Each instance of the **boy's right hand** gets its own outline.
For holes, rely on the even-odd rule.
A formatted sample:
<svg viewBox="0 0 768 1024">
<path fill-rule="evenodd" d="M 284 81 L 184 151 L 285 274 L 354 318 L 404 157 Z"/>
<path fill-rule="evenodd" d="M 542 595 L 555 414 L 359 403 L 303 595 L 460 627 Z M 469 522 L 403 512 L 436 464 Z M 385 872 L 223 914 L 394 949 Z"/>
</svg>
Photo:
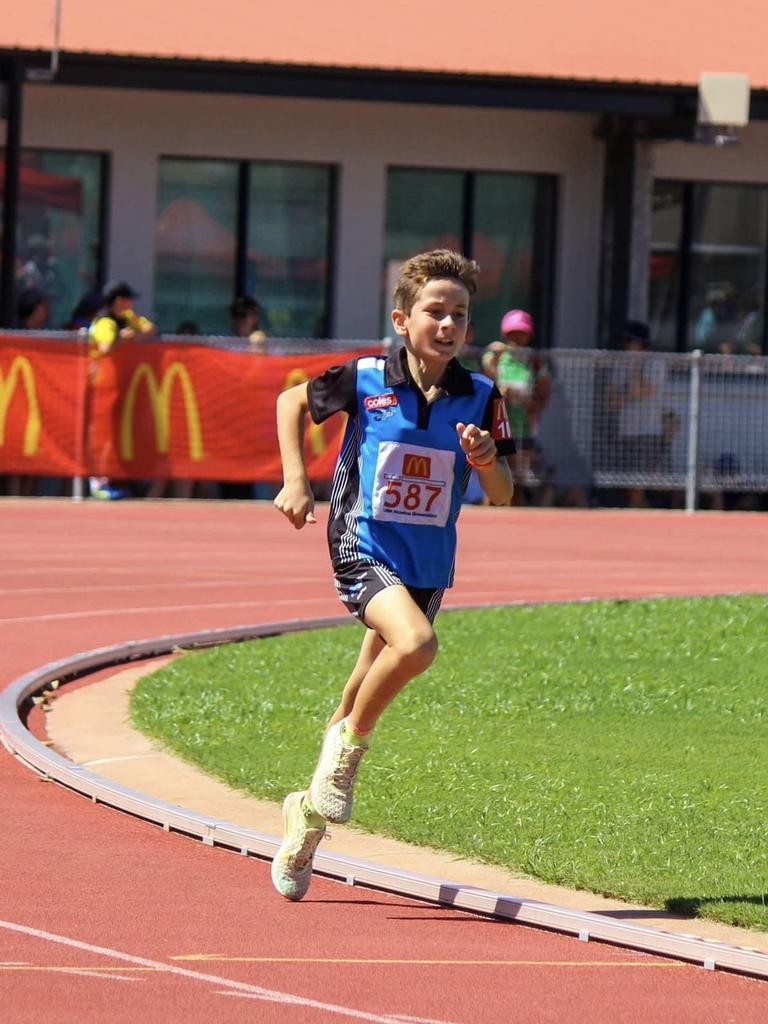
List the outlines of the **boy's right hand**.
<svg viewBox="0 0 768 1024">
<path fill-rule="evenodd" d="M 308 484 L 285 484 L 274 500 L 274 505 L 293 525 L 297 529 L 301 529 L 307 523 L 313 524 L 317 521 L 314 512 L 314 498 Z"/>
</svg>

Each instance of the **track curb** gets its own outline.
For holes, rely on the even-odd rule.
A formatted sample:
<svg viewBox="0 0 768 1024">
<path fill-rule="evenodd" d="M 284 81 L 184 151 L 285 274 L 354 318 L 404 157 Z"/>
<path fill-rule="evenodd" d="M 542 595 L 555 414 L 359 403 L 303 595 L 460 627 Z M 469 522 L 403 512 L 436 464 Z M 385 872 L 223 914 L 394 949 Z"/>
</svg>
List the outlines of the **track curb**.
<svg viewBox="0 0 768 1024">
<path fill-rule="evenodd" d="M 272 860 L 281 842 L 278 838 L 197 813 L 128 788 L 77 765 L 45 746 L 28 731 L 22 719 L 31 697 L 56 680 L 63 684 L 106 668 L 187 650 L 350 624 L 349 615 L 308 620 L 293 620 L 173 635 L 97 649 L 43 665 L 16 679 L 0 693 L 0 741 L 14 757 L 41 775 L 93 800 L 202 841 L 205 845 L 220 846 L 242 854 Z M 315 872 L 352 885 L 361 885 L 576 936 L 583 941 L 595 940 L 695 963 L 708 969 L 721 969 L 768 979 L 768 954 L 688 935 L 626 923 L 601 914 L 573 910 L 381 866 L 367 861 L 319 852 L 315 858 Z"/>
</svg>

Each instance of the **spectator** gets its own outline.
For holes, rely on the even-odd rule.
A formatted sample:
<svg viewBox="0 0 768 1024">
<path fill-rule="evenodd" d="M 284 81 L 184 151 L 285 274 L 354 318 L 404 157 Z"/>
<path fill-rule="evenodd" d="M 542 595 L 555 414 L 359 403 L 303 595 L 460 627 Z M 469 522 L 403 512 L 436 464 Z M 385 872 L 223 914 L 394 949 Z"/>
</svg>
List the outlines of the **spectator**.
<svg viewBox="0 0 768 1024">
<path fill-rule="evenodd" d="M 261 306 L 255 298 L 246 295 L 237 298 L 231 305 L 229 310 L 232 320 L 232 330 L 234 336 L 247 339 L 255 347 L 260 350 L 266 342 L 267 335 L 262 326 L 263 316 L 263 311 Z"/>
<path fill-rule="evenodd" d="M 694 338 L 697 347 L 710 352 L 719 350 L 719 345 L 722 339 L 720 332 L 727 318 L 727 308 L 728 296 L 726 290 L 719 286 L 712 286 L 707 289 L 705 303 L 694 324 Z"/>
<path fill-rule="evenodd" d="M 75 331 L 89 328 L 95 317 L 102 307 L 103 303 L 101 292 L 97 290 L 93 290 L 84 294 L 72 310 L 68 319 L 63 326 L 63 330 L 71 330 Z"/>
<path fill-rule="evenodd" d="M 134 310 L 134 301 L 139 295 L 126 281 L 112 281 L 105 287 L 102 298 L 102 307 L 95 316 L 89 331 L 93 349 L 92 354 L 96 356 L 107 354 L 118 341 L 152 337 L 156 334 L 155 325 L 146 317 L 138 315 Z"/>
<path fill-rule="evenodd" d="M 24 330 L 43 330 L 47 327 L 49 315 L 49 308 L 48 301 L 43 291 L 36 287 L 32 286 L 23 289 L 18 297 L 16 310 L 18 326 Z"/>
<path fill-rule="evenodd" d="M 237 298 L 228 309 L 232 320 L 232 332 L 234 336 L 245 339 L 250 343 L 251 350 L 255 352 L 263 352 L 266 345 L 267 335 L 262 326 L 263 318 L 263 311 L 259 302 L 251 296 L 245 295 Z M 269 484 L 258 483 L 222 482 L 219 486 L 220 496 L 225 499 L 273 498 L 279 488 Z"/>
<path fill-rule="evenodd" d="M 661 471 L 664 451 L 663 394 L 666 375 L 665 363 L 662 359 L 651 354 L 650 330 L 647 324 L 633 320 L 627 322 L 622 334 L 621 347 L 628 355 L 613 369 L 608 390 L 608 408 L 617 414 L 619 471 L 638 479 Z M 639 481 L 627 490 L 627 502 L 631 508 L 647 508 L 646 490 Z"/>
<path fill-rule="evenodd" d="M 541 462 L 541 451 L 536 442 L 536 432 L 538 421 L 549 400 L 551 380 L 548 368 L 540 354 L 530 349 L 534 334 L 534 324 L 531 315 L 524 310 L 512 309 L 505 314 L 501 322 L 501 340 L 491 343 L 483 354 L 482 363 L 484 372 L 494 380 L 504 398 L 513 436 L 518 449 L 511 461 L 515 483 L 515 502 L 521 504 L 535 479 L 535 470 Z"/>
<path fill-rule="evenodd" d="M 15 276 L 16 286 L 20 291 L 29 288 L 36 288 L 44 293 L 49 299 L 61 297 L 62 288 L 58 264 L 53 252 L 51 240 L 43 235 L 37 234 L 29 237 L 25 244 L 20 246 L 23 261 Z"/>
<path fill-rule="evenodd" d="M 139 295 L 126 281 L 112 281 L 105 287 L 102 298 L 102 307 L 95 316 L 89 330 L 92 358 L 100 358 L 108 354 L 116 344 L 121 341 L 153 337 L 156 332 L 154 323 L 134 311 L 134 300 Z M 107 477 L 89 477 L 90 496 L 105 500 L 116 500 L 126 496 L 126 492 L 114 486 Z"/>
<path fill-rule="evenodd" d="M 190 319 L 187 319 L 180 322 L 177 326 L 174 333 L 180 336 L 198 336 L 201 332 L 199 324 L 195 321 Z"/>
</svg>

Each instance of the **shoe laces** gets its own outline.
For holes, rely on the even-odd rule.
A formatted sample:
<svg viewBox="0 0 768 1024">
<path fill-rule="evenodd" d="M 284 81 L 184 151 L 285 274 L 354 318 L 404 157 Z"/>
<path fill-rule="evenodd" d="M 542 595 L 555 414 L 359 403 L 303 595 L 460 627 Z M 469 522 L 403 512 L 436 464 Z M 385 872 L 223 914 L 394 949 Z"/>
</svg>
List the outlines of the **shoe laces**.
<svg viewBox="0 0 768 1024">
<path fill-rule="evenodd" d="M 317 847 L 322 839 L 326 837 L 330 839 L 330 835 L 325 829 L 318 840 L 310 833 L 317 830 L 307 830 L 302 843 L 300 847 L 292 858 L 294 870 L 298 872 L 303 871 L 312 861 Z"/>
<path fill-rule="evenodd" d="M 367 748 L 359 745 L 349 745 L 343 742 L 339 744 L 338 761 L 332 775 L 334 785 L 341 791 L 348 792 L 351 788 L 354 782 L 360 761 Z"/>
</svg>

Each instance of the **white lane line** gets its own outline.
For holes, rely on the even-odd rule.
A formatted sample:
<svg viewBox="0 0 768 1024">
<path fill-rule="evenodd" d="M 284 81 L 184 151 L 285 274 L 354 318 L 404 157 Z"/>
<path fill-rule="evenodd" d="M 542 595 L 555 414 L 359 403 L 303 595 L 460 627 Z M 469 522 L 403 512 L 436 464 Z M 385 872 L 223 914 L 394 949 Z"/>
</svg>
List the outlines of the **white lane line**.
<svg viewBox="0 0 768 1024">
<path fill-rule="evenodd" d="M 396 1015 L 392 1017 L 393 1022 L 402 1022 L 402 1024 L 448 1024 L 450 1023 L 430 1018 L 426 1018 L 402 1015 Z"/>
<path fill-rule="evenodd" d="M 243 589 L 250 587 L 258 587 L 268 583 L 282 583 L 285 579 L 285 574 L 270 576 L 260 573 L 258 583 L 254 583 L 253 579 L 246 580 L 241 578 L 231 579 L 197 580 L 188 580 L 165 582 L 150 581 L 136 584 L 108 584 L 87 586 L 6 588 L 0 589 L 0 597 L 16 597 L 22 595 L 88 594 L 98 592 L 128 592 L 169 589 L 201 589 L 237 587 Z M 326 579 L 315 580 L 319 584 L 326 584 Z"/>
<path fill-rule="evenodd" d="M 123 615 L 154 614 L 165 612 L 204 611 L 202 610 L 264 607 L 272 607 L 280 605 L 295 605 L 296 597 L 283 599 L 272 598 L 252 601 L 153 606 L 102 609 L 6 618 L 0 618 L 0 625 L 36 623 L 50 621 L 75 620 L 118 616 Z M 330 592 L 326 597 L 312 598 L 302 598 L 302 607 L 311 604 L 326 604 L 334 598 Z"/>
<path fill-rule="evenodd" d="M 384 1024 L 452 1024 L 452 1022 L 430 1018 L 426 1018 L 396 1014 L 374 1018 L 378 1021 L 384 1022 Z M 238 992 L 219 990 L 214 994 L 230 997 L 254 999 L 258 997 L 242 992 Z"/>
<path fill-rule="evenodd" d="M 216 985 L 221 990 L 233 990 L 231 994 L 239 994 L 264 1001 L 295 1006 L 302 1006 L 378 1024 L 399 1024 L 397 1017 L 367 1012 L 265 988 L 247 983 L 141 957 L 104 947 L 97 946 L 64 936 L 12 922 L 0 920 L 0 928 L 30 936 L 36 938 L 145 967 L 153 968 L 158 971 Z"/>
</svg>

